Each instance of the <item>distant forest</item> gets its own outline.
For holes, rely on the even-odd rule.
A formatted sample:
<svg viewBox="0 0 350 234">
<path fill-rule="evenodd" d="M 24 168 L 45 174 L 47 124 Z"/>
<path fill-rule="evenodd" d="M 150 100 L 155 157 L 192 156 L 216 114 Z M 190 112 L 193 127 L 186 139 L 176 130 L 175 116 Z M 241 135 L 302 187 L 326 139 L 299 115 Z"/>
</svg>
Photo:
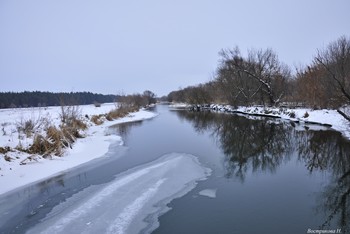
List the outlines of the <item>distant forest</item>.
<svg viewBox="0 0 350 234">
<path fill-rule="evenodd" d="M 118 100 L 119 96 L 115 95 L 110 95 L 96 94 L 89 92 L 73 92 L 67 93 L 63 92 L 59 93 L 45 92 L 36 91 L 32 92 L 26 91 L 24 92 L 0 92 L 0 108 L 9 108 L 32 107 L 54 106 L 65 105 L 77 105 L 92 104 L 96 102 L 99 103 L 113 102 Z"/>
</svg>

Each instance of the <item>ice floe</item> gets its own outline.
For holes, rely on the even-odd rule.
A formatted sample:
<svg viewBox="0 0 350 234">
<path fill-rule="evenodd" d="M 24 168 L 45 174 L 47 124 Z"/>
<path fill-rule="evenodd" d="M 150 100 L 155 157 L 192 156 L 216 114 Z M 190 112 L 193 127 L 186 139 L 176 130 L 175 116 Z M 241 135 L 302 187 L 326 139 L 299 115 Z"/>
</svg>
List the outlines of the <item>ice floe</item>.
<svg viewBox="0 0 350 234">
<path fill-rule="evenodd" d="M 199 193 L 199 195 L 205 196 L 211 198 L 216 198 L 216 195 L 217 189 L 203 189 L 205 190 L 201 190 Z"/>
<path fill-rule="evenodd" d="M 154 230 L 158 225 L 158 216 L 169 209 L 166 205 L 173 199 L 184 195 L 194 188 L 198 180 L 203 180 L 212 172 L 201 165 L 195 156 L 184 154 L 173 153 L 164 156 L 154 161 L 127 171 L 118 175 L 113 181 L 108 184 L 90 187 L 76 194 L 56 207 L 37 225 L 27 232 L 30 233 L 69 233 L 73 231 L 76 233 L 138 233 L 142 230 L 148 232 Z"/>
</svg>

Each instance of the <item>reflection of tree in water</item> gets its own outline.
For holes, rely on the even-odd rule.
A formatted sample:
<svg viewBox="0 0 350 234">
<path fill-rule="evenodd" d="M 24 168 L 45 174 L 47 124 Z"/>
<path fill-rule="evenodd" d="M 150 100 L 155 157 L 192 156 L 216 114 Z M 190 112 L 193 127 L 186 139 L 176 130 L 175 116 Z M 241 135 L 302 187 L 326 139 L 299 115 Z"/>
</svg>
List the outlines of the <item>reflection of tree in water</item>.
<svg viewBox="0 0 350 234">
<path fill-rule="evenodd" d="M 332 225 L 337 225 L 342 229 L 342 233 L 346 233 L 350 232 L 350 199 L 350 144 L 339 133 L 330 131 L 318 131 L 316 132 L 303 132 L 298 134 L 299 148 L 299 159 L 304 161 L 311 174 L 314 170 L 327 171 L 331 172 L 332 178 L 331 182 L 326 187 L 319 197 L 320 203 L 318 210 L 324 211 L 327 215 L 327 219 L 323 224 L 321 228 L 325 228 Z"/>
<path fill-rule="evenodd" d="M 227 176 L 229 177 L 233 175 L 237 176 L 243 181 L 247 171 L 250 167 L 254 172 L 260 170 L 274 172 L 283 160 L 283 156 L 288 156 L 290 151 L 290 145 L 289 136 L 287 135 L 288 131 L 285 131 L 283 125 L 267 121 L 257 121 L 251 120 L 237 116 L 226 116 L 221 122 L 221 127 L 216 129 L 215 134 L 220 141 L 222 149 L 227 157 L 226 166 Z"/>
<path fill-rule="evenodd" d="M 48 193 L 49 195 L 50 191 L 49 190 L 51 185 L 54 184 L 56 184 L 61 187 L 65 187 L 65 182 L 64 180 L 65 174 L 60 174 L 62 175 L 55 176 L 51 178 L 50 178 L 38 183 L 37 185 L 40 189 L 40 193 Z"/>
<path fill-rule="evenodd" d="M 113 126 L 111 126 L 111 129 L 116 132 L 116 134 L 122 137 L 124 141 L 125 141 L 132 128 L 132 127 L 141 125 L 142 124 L 142 120 L 140 121 L 129 122 L 117 124 Z"/>
<path fill-rule="evenodd" d="M 332 176 L 332 181 L 325 187 L 323 192 L 320 194 L 318 210 L 325 212 L 327 218 L 321 227 L 324 228 L 336 225 L 341 228 L 343 233 L 350 232 L 350 203 L 350 143 L 343 138 L 339 133 L 332 131 L 295 131 L 291 126 L 271 121 L 265 119 L 258 121 L 249 119 L 235 115 L 219 114 L 207 112 L 202 113 L 188 112 L 178 112 L 179 117 L 190 121 L 193 125 L 197 132 L 209 131 L 220 146 L 226 156 L 225 161 L 225 172 L 227 177 L 235 176 L 243 182 L 246 175 L 249 170 L 256 171 L 265 171 L 274 172 L 279 165 L 285 160 L 289 160 L 293 152 L 297 152 L 298 156 L 298 160 L 304 162 L 310 173 L 318 171 L 328 171 Z"/>
<path fill-rule="evenodd" d="M 247 170 L 251 167 L 253 171 L 267 171 L 274 172 L 276 168 L 283 161 L 283 157 L 289 157 L 291 147 L 290 140 L 291 136 L 290 131 L 286 131 L 286 126 L 282 124 L 277 124 L 273 122 L 265 120 L 258 121 L 235 115 L 218 114 L 207 112 L 202 113 L 184 112 L 179 112 L 179 116 L 192 122 L 197 132 L 211 131 L 214 138 L 219 144 L 226 156 L 225 161 L 226 177 L 236 176 L 243 181 L 245 177 Z"/>
<path fill-rule="evenodd" d="M 316 131 L 318 132 L 311 131 L 306 132 L 298 132 L 296 140 L 297 140 L 298 150 L 299 156 L 299 160 L 305 161 L 307 168 L 311 174 L 315 170 L 320 169 L 318 170 L 323 170 L 327 169 L 329 163 L 332 163 L 333 160 L 330 161 L 332 155 L 337 153 L 339 146 L 330 131 Z"/>
<path fill-rule="evenodd" d="M 212 112 L 208 111 L 195 112 L 191 112 L 183 110 L 184 111 L 176 111 L 176 112 L 181 120 L 185 120 L 190 121 L 193 125 L 194 129 L 199 133 L 202 133 L 212 129 L 213 127 L 214 129 L 217 124 L 217 120 L 219 115 L 213 114 Z"/>
</svg>

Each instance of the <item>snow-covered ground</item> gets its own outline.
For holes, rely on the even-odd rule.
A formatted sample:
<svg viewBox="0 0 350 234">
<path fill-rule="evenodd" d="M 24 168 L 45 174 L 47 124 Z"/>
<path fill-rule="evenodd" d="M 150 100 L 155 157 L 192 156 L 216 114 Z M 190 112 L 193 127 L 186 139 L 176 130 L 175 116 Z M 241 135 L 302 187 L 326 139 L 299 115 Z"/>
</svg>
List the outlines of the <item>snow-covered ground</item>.
<svg viewBox="0 0 350 234">
<path fill-rule="evenodd" d="M 77 139 L 72 148 L 66 148 L 63 157 L 52 157 L 52 159 L 45 159 L 39 156 L 36 157 L 36 161 L 27 162 L 25 166 L 19 164 L 29 156 L 29 154 L 17 151 L 0 154 L 0 194 L 4 193 L 27 184 L 46 178 L 63 171 L 77 166 L 104 155 L 108 150 L 110 143 L 123 143 L 120 136 L 112 135 L 108 134 L 107 128 L 112 125 L 119 123 L 142 120 L 152 118 L 158 114 L 144 110 L 132 113 L 125 117 L 112 121 L 106 121 L 100 125 L 96 125 L 89 121 L 85 121 L 90 127 L 84 132 L 85 138 Z M 47 122 L 56 126 L 60 125 L 60 119 L 61 107 L 44 107 L 46 108 L 0 109 L 0 147 L 4 147 L 8 146 L 14 148 L 20 144 L 24 148 L 30 145 L 33 141 L 34 134 L 28 137 L 24 134 L 18 132 L 17 127 L 20 122 L 31 120 L 36 123 L 43 122 Z M 115 103 L 103 104 L 100 108 L 93 105 L 85 105 L 79 106 L 79 110 L 84 119 L 93 115 L 104 114 L 115 108 Z M 43 126 L 37 126 L 38 134 L 43 130 Z"/>
<path fill-rule="evenodd" d="M 195 187 L 197 180 L 203 180 L 211 173 L 210 169 L 201 166 L 196 157 L 191 155 L 185 154 L 172 153 L 164 156 L 152 162 L 127 171 L 119 175 L 110 183 L 96 186 L 92 186 L 76 194 L 53 209 L 39 224 L 27 232 L 30 233 L 70 233 L 74 230 L 75 233 L 111 233 L 115 234 L 130 233 L 137 233 L 146 228 L 148 233 L 159 225 L 158 220 L 158 216 L 170 209 L 166 206 L 172 199 L 182 196 Z"/>
</svg>

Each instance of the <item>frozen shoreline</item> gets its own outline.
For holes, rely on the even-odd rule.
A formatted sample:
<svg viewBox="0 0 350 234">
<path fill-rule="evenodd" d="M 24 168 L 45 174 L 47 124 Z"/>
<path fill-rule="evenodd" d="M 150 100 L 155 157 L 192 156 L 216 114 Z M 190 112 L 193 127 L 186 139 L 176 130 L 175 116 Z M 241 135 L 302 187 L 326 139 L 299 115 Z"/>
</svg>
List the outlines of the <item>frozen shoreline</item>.
<svg viewBox="0 0 350 234">
<path fill-rule="evenodd" d="M 293 109 L 289 108 L 276 108 L 272 107 L 252 106 L 248 107 L 244 106 L 239 106 L 237 109 L 229 105 L 212 104 L 210 105 L 188 105 L 185 107 L 190 108 L 197 107 L 200 109 L 205 109 L 212 110 L 220 112 L 232 113 L 236 113 L 246 115 L 256 116 L 267 117 L 279 118 L 296 122 L 308 124 L 315 124 L 322 125 L 326 127 L 330 127 L 335 130 L 339 132 L 346 138 L 350 141 L 350 122 L 348 121 L 335 110 L 329 109 L 314 110 L 310 108 L 297 108 Z M 177 104 L 173 102 L 172 107 L 175 108 L 182 108 L 186 105 L 181 102 L 178 107 Z M 349 106 L 348 109 L 343 111 L 349 111 Z"/>
<path fill-rule="evenodd" d="M 91 125 L 85 133 L 86 137 L 85 138 L 77 139 L 72 148 L 73 149 L 67 148 L 63 157 L 59 157 L 55 156 L 51 159 L 44 159 L 40 157 L 37 161 L 30 162 L 25 165 L 20 165 L 20 161 L 29 155 L 18 151 L 8 153 L 13 160 L 7 162 L 2 156 L 0 159 L 0 195 L 4 194 L 20 187 L 36 182 L 81 165 L 94 159 L 103 157 L 108 151 L 109 147 L 112 143 L 122 145 L 123 142 L 120 136 L 107 134 L 107 128 L 113 125 L 121 123 L 144 120 L 157 116 L 158 114 L 148 111 L 142 109 L 127 116 L 113 121 L 106 121 L 100 125 Z M 113 105 L 106 105 L 105 107 L 100 109 L 90 106 L 86 106 L 83 114 L 101 114 L 101 112 L 107 112 L 115 107 Z M 14 116 L 15 111 L 20 113 L 21 110 L 2 110 L 0 113 L 0 122 L 8 121 L 9 116 Z M 13 147 L 16 137 L 7 135 L 4 134 L 0 140 L 1 146 L 5 143 Z M 51 115 L 55 115 L 58 110 L 54 107 L 47 112 Z M 57 121 L 54 116 L 52 121 Z M 22 112 L 29 111 L 27 110 L 22 110 Z M 10 137 L 13 139 L 8 140 Z"/>
</svg>

